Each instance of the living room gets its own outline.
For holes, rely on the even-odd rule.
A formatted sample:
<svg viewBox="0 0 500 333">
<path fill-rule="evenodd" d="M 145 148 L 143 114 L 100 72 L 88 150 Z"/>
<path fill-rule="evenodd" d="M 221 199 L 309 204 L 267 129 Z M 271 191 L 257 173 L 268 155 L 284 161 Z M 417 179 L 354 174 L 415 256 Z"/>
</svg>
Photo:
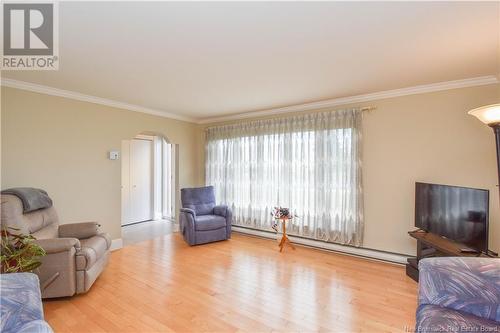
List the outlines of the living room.
<svg viewBox="0 0 500 333">
<path fill-rule="evenodd" d="M 500 2 L 49 2 L 24 6 L 2 1 L 5 20 L 1 86 L 2 287 L 1 332 L 113 332 L 332 331 L 336 332 L 481 331 L 500 331 L 500 214 L 498 149 L 500 113 Z M 134 176 L 127 177 L 132 140 L 148 141 L 149 163 L 138 175 L 150 172 L 145 193 L 124 198 L 124 190 L 135 191 Z M 456 290 L 461 274 L 476 277 L 467 288 L 489 290 L 486 297 Z M 125 208 L 144 198 L 148 194 L 146 217 L 129 218 Z M 27 323 L 22 309 L 10 306 L 27 290 L 34 309 Z M 19 254 L 24 246 L 36 250 L 26 263 L 4 257 L 7 250 Z M 19 281 L 19 273 L 31 282 L 31 289 L 19 283 L 10 294 L 9 280 Z M 15 35 L 16 19 L 28 24 L 25 34 Z M 50 22 L 50 41 L 38 26 Z M 156 159 L 155 142 L 161 142 L 162 158 Z M 39 52 L 25 50 L 35 38 Z M 12 235 L 22 233 L 23 244 L 16 244 Z M 20 35 L 26 41 L 13 47 Z M 49 53 L 39 51 L 47 44 Z M 44 60 L 29 64 L 30 58 Z"/>
</svg>

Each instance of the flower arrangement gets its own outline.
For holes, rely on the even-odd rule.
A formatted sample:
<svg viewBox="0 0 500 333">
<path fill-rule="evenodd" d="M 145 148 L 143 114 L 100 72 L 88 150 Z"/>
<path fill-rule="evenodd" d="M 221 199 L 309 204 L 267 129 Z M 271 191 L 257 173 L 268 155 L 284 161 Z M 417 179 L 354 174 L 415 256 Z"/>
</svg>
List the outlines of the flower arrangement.
<svg viewBox="0 0 500 333">
<path fill-rule="evenodd" d="M 44 249 L 34 242 L 35 238 L 31 235 L 27 235 L 10 232 L 8 229 L 1 229 L 0 254 L 0 273 L 32 272 L 41 265 L 40 257 L 46 255 Z M 19 230 L 14 228 L 8 228 L 14 230 Z"/>
<path fill-rule="evenodd" d="M 278 231 L 278 220 L 288 220 L 292 219 L 298 216 L 291 214 L 291 213 L 289 208 L 279 207 L 274 207 L 273 212 L 272 210 L 271 215 L 275 221 L 272 227 L 275 231 Z"/>
<path fill-rule="evenodd" d="M 292 219 L 293 217 L 290 213 L 290 212 L 289 208 L 279 207 L 274 207 L 274 209 L 271 213 L 274 219 Z"/>
</svg>

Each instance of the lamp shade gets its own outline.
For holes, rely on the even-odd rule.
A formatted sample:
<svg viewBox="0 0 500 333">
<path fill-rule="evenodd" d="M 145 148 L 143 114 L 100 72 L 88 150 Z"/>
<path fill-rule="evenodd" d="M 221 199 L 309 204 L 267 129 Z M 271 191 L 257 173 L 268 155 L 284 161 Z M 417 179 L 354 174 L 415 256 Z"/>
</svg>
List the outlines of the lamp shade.
<svg viewBox="0 0 500 333">
<path fill-rule="evenodd" d="M 486 124 L 492 126 L 498 124 L 500 124 L 500 104 L 492 104 L 494 105 L 489 105 L 477 108 L 472 110 L 467 113 L 471 115 L 472 115 L 476 117 L 481 121 Z"/>
</svg>

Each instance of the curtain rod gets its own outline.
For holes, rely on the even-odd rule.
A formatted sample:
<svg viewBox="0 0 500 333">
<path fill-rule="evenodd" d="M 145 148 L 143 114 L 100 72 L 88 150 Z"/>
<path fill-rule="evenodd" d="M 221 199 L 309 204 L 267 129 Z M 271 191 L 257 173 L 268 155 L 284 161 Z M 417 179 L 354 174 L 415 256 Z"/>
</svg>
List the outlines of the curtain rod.
<svg viewBox="0 0 500 333">
<path fill-rule="evenodd" d="M 362 111 L 363 112 L 370 112 L 375 110 L 378 108 L 375 106 L 365 106 L 367 107 L 362 107 L 358 109 Z M 227 125 L 231 125 L 234 123 L 227 123 L 229 124 L 224 124 L 211 126 L 207 126 L 205 129 L 213 128 Z M 253 121 L 250 119 L 251 120 L 246 119 L 240 119 L 238 123 L 246 121 Z M 333 110 L 336 111 L 338 110 Z M 314 114 L 314 111 L 313 112 Z"/>
</svg>

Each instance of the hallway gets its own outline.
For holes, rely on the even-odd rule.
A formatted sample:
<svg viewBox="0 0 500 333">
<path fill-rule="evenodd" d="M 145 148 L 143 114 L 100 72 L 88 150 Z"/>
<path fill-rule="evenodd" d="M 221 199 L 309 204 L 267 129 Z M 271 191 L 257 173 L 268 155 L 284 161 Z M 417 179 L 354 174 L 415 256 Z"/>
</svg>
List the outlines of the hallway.
<svg viewBox="0 0 500 333">
<path fill-rule="evenodd" d="M 122 226 L 122 232 L 123 246 L 126 246 L 144 241 L 149 240 L 173 233 L 175 230 L 175 224 L 173 220 L 165 219 L 160 220 L 155 220 L 143 222 Z"/>
</svg>

